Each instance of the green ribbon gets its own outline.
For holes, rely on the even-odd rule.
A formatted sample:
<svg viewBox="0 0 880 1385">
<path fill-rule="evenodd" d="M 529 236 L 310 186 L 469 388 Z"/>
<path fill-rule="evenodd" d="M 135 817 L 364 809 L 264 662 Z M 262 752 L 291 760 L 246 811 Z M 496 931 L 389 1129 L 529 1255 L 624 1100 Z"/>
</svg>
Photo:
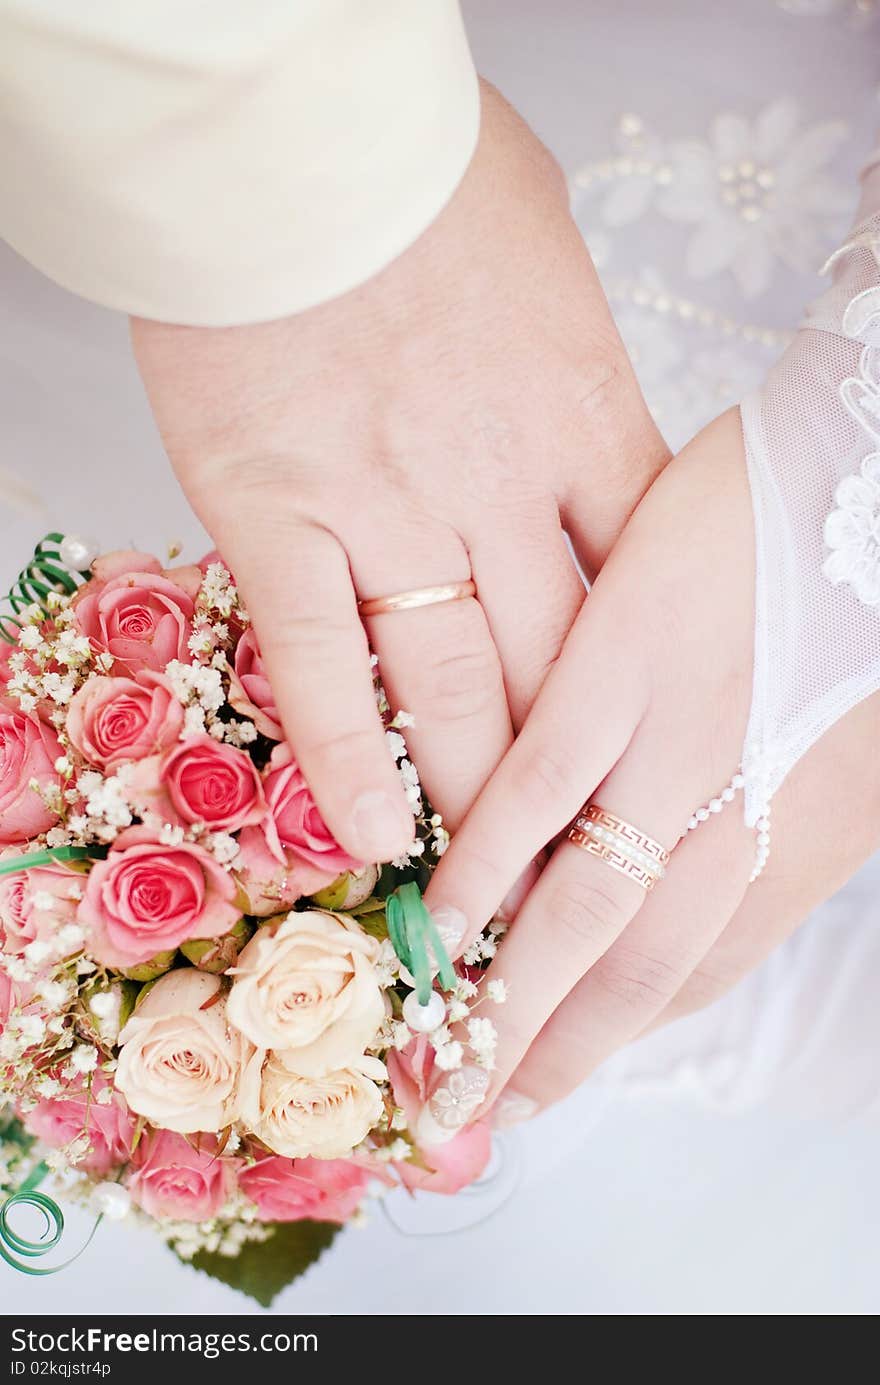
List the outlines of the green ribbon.
<svg viewBox="0 0 880 1385">
<path fill-rule="evenodd" d="M 428 952 L 429 941 L 439 970 L 439 976 L 443 989 L 448 991 L 456 988 L 457 978 L 438 931 L 424 902 L 418 885 L 413 881 L 400 886 L 390 894 L 386 902 L 386 916 L 389 938 L 400 961 L 413 976 L 419 1003 L 424 1006 L 428 1003 L 433 987 L 430 958 Z"/>
<path fill-rule="evenodd" d="M 76 861 L 102 859 L 107 855 L 107 849 L 98 847 L 67 847 L 49 848 L 36 852 L 26 853 L 0 861 L 0 876 L 46 865 Z"/>
<path fill-rule="evenodd" d="M 46 1163 L 40 1163 L 32 1171 L 19 1188 L 0 1205 L 0 1257 L 13 1268 L 30 1276 L 47 1276 L 69 1267 L 85 1250 L 91 1242 L 102 1220 L 102 1214 L 98 1216 L 85 1242 L 75 1255 L 55 1266 L 43 1267 L 32 1265 L 28 1261 L 41 1258 L 52 1251 L 60 1242 L 64 1229 L 64 1218 L 61 1209 L 53 1199 L 38 1189 L 38 1185 L 49 1171 Z M 9 1214 L 15 1207 L 32 1207 L 41 1212 L 44 1219 L 43 1232 L 36 1241 L 29 1240 L 14 1230 L 9 1223 Z"/>
<path fill-rule="evenodd" d="M 47 597 L 52 593 L 70 596 L 76 592 L 78 585 L 76 576 L 63 566 L 59 547 L 65 536 L 54 532 L 47 535 L 37 544 L 31 561 L 19 575 L 4 602 L 10 609 L 9 613 L 0 613 L 0 639 L 11 645 L 15 645 L 25 622 L 18 618 L 21 612 L 34 604 L 38 605 L 48 617 L 50 612 L 46 604 Z M 77 574 L 83 578 L 88 578 L 90 574 L 86 571 Z"/>
</svg>

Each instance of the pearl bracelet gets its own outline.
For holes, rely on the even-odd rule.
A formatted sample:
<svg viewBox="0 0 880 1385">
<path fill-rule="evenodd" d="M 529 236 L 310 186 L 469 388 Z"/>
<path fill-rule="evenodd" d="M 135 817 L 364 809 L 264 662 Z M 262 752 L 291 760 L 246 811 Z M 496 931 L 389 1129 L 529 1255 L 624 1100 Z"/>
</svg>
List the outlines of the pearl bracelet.
<svg viewBox="0 0 880 1385">
<path fill-rule="evenodd" d="M 694 831 L 711 816 L 720 813 L 726 804 L 734 801 L 737 792 L 745 788 L 745 776 L 738 770 L 717 797 L 710 799 L 707 805 L 699 807 L 687 822 L 687 831 Z M 768 862 L 770 851 L 770 806 L 768 801 L 756 823 L 757 840 L 754 867 L 748 883 L 753 883 L 760 875 Z"/>
</svg>

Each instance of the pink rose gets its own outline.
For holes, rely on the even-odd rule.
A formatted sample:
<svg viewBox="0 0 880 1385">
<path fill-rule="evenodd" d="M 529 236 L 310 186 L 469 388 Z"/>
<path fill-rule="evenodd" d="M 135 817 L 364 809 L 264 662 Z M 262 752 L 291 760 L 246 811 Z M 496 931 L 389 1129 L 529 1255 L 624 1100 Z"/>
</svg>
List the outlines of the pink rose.
<svg viewBox="0 0 880 1385">
<path fill-rule="evenodd" d="M 71 701 L 66 722 L 66 730 L 72 744 L 86 760 L 104 770 L 113 770 L 122 762 L 144 758 L 170 746 L 178 740 L 183 725 L 184 711 L 165 677 L 149 670 L 143 670 L 135 678 L 93 676 L 80 688 Z"/>
<path fill-rule="evenodd" d="M 179 1133 L 161 1130 L 149 1134 L 139 1146 L 135 1158 L 136 1169 L 127 1185 L 134 1199 L 147 1214 L 155 1218 L 199 1222 L 207 1221 L 215 1217 L 234 1190 L 237 1161 L 227 1157 L 218 1157 L 214 1139 L 201 1140 L 196 1145 Z"/>
<path fill-rule="evenodd" d="M 0 845 L 24 842 L 47 830 L 58 821 L 58 815 L 48 808 L 39 794 L 30 786 L 32 779 L 46 787 L 58 785 L 58 778 L 53 766 L 62 753 L 55 731 L 34 715 L 24 713 L 12 704 L 0 701 Z"/>
<path fill-rule="evenodd" d="M 230 679 L 229 702 L 238 713 L 252 720 L 261 734 L 273 740 L 279 741 L 283 735 L 278 711 L 270 684 L 266 674 L 254 631 L 250 626 L 237 644 L 235 655 L 234 668 Z"/>
<path fill-rule="evenodd" d="M 110 652 L 116 661 L 114 672 L 133 674 L 144 668 L 159 672 L 173 659 L 192 662 L 188 646 L 194 610 L 194 595 L 177 581 L 171 581 L 159 571 L 138 569 L 116 572 L 115 555 L 108 555 L 95 565 L 96 577 L 82 588 L 73 603 L 76 624 L 95 649 Z M 98 571 L 115 574 L 107 580 L 97 580 Z M 189 569 L 180 569 L 185 581 Z M 139 558 L 136 554 L 122 556 Z"/>
<path fill-rule="evenodd" d="M 93 1075 L 90 1090 L 84 1087 L 68 1088 L 56 1098 L 43 1100 L 24 1116 L 24 1123 L 29 1132 L 53 1148 L 64 1147 L 84 1132 L 89 1136 L 90 1150 L 78 1162 L 78 1167 L 98 1175 L 105 1175 L 114 1167 L 127 1162 L 130 1157 L 135 1128 L 135 1122 L 123 1099 L 115 1093 L 107 1105 L 96 1100 L 99 1092 L 111 1086 L 101 1074 Z"/>
<path fill-rule="evenodd" d="M 105 860 L 96 862 L 88 875 L 85 894 L 78 911 L 79 921 L 91 931 L 90 950 L 95 959 L 113 967 L 128 968 L 149 960 L 158 953 L 172 950 L 188 939 L 223 936 L 241 916 L 235 904 L 236 886 L 231 876 L 200 846 L 185 842 L 173 847 L 156 844 L 143 827 L 122 832 Z"/>
<path fill-rule="evenodd" d="M 250 756 L 244 751 L 217 741 L 207 735 L 195 735 L 180 743 L 165 759 L 161 767 L 160 778 L 176 813 L 185 823 L 204 822 L 212 831 L 231 832 L 260 821 L 265 815 L 266 809 L 260 776 Z"/>
<path fill-rule="evenodd" d="M 153 555 L 134 550 L 116 550 L 99 556 L 91 566 L 92 579 L 90 587 L 113 580 L 118 577 L 132 573 L 146 573 L 160 575 L 182 588 L 195 600 L 204 574 L 200 564 L 181 564 L 171 568 L 163 568 L 159 560 Z"/>
<path fill-rule="evenodd" d="M 443 1073 L 435 1069 L 433 1047 L 425 1034 L 414 1039 L 403 1051 L 390 1049 L 386 1060 L 395 1103 L 403 1110 L 408 1128 L 415 1129 L 420 1114 L 426 1102 L 441 1078 Z"/>
<path fill-rule="evenodd" d="M 0 639 L 0 689 L 5 689 L 12 676 L 13 671 L 10 665 L 10 660 L 13 653 L 16 652 L 16 646 L 11 645 Z"/>
<path fill-rule="evenodd" d="M 308 1158 L 294 1160 L 278 1156 L 262 1158 L 254 1165 L 242 1170 L 239 1179 L 240 1190 L 257 1205 L 261 1221 L 288 1222 L 305 1219 L 343 1224 L 359 1205 L 371 1177 L 369 1170 L 351 1160 L 327 1160 Z"/>
<path fill-rule="evenodd" d="M 256 917 L 267 917 L 289 910 L 302 897 L 314 894 L 328 886 L 338 876 L 334 870 L 322 870 L 300 859 L 282 854 L 282 860 L 270 850 L 263 827 L 245 827 L 238 838 L 239 852 L 232 867 L 247 901 L 246 912 Z"/>
<path fill-rule="evenodd" d="M 479 1122 L 467 1127 L 447 1143 L 420 1150 L 426 1169 L 404 1161 L 395 1162 L 394 1167 L 403 1184 L 411 1190 L 419 1189 L 444 1194 L 455 1193 L 478 1178 L 488 1163 L 491 1151 L 491 1132 L 487 1123 Z M 404 1111 L 408 1127 L 414 1130 L 425 1103 L 445 1074 L 435 1069 L 433 1049 L 425 1035 L 415 1040 L 402 1052 L 391 1050 L 386 1060 L 395 1101 Z"/>
<path fill-rule="evenodd" d="M 448 1195 L 454 1194 L 470 1184 L 481 1175 L 487 1164 L 491 1153 L 491 1130 L 487 1122 L 478 1122 L 465 1128 L 448 1143 L 419 1151 L 426 1167 L 420 1167 L 407 1161 L 396 1161 L 393 1166 L 403 1184 L 411 1191 L 419 1190 Z"/>
<path fill-rule="evenodd" d="M 270 758 L 269 772 L 264 781 L 264 790 L 269 813 L 266 832 L 269 847 L 280 861 L 284 859 L 284 851 L 288 850 L 310 864 L 330 873 L 334 878 L 345 871 L 363 869 L 363 863 L 354 859 L 336 842 L 323 820 L 303 775 L 295 761 L 288 745 L 284 743 L 275 747 Z"/>
<path fill-rule="evenodd" d="M 17 954 L 38 937 L 45 939 L 56 934 L 59 928 L 74 921 L 84 882 L 83 875 L 62 865 L 48 865 L 0 875 L 0 929 L 2 933 L 4 951 Z"/>
</svg>

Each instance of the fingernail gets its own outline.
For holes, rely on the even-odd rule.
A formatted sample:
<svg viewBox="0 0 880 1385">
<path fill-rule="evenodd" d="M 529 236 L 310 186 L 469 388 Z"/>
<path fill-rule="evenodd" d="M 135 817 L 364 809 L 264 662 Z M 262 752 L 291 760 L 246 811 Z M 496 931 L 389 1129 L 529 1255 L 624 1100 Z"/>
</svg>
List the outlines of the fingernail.
<svg viewBox="0 0 880 1385">
<path fill-rule="evenodd" d="M 360 795 L 354 803 L 352 814 L 352 824 L 358 846 L 359 853 L 366 862 L 371 863 L 387 860 L 402 852 L 414 836 L 413 820 L 388 793 L 380 791 L 369 791 Z"/>
<path fill-rule="evenodd" d="M 500 906 L 498 912 L 499 917 L 506 922 L 513 920 L 516 916 L 526 898 L 540 877 L 540 871 L 536 863 L 531 862 L 525 869 L 514 885 L 505 897 Z"/>
<path fill-rule="evenodd" d="M 454 906 L 448 905 L 442 905 L 431 911 L 431 917 L 437 929 L 444 947 L 453 956 L 468 930 L 468 921 L 463 912 Z"/>
<path fill-rule="evenodd" d="M 473 1116 L 484 1100 L 489 1083 L 489 1073 L 484 1069 L 471 1065 L 467 1065 L 450 1073 L 432 1095 L 417 1121 L 415 1131 L 417 1142 L 429 1148 L 435 1145 L 445 1143 L 454 1138 Z"/>
<path fill-rule="evenodd" d="M 531 1118 L 540 1109 L 537 1101 L 523 1094 L 510 1090 L 505 1090 L 499 1097 L 492 1109 L 491 1123 L 495 1129 L 507 1129 Z"/>
</svg>

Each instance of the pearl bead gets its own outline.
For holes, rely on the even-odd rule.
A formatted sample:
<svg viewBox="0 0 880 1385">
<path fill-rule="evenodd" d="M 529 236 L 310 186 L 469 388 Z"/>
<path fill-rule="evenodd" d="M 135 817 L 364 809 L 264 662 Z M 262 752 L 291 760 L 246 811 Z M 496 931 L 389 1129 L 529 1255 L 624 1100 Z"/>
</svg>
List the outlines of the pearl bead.
<svg viewBox="0 0 880 1385">
<path fill-rule="evenodd" d="M 115 1221 L 124 1219 L 130 1210 L 132 1200 L 128 1189 L 115 1182 L 107 1181 L 97 1185 L 92 1192 L 90 1201 L 93 1209 L 96 1213 L 102 1214 L 110 1220 Z"/>
<path fill-rule="evenodd" d="M 721 798 L 724 803 L 729 803 L 733 801 L 735 797 L 735 792 L 733 788 L 728 786 L 721 791 Z"/>
<path fill-rule="evenodd" d="M 429 1033 L 435 1030 L 444 1022 L 447 1012 L 446 1003 L 438 992 L 432 991 L 429 1000 L 424 1006 L 420 1004 L 417 994 L 414 990 L 404 1000 L 402 1010 L 404 1019 L 410 1029 L 417 1033 Z"/>
<path fill-rule="evenodd" d="M 757 839 L 759 847 L 765 847 L 769 846 L 770 838 L 768 832 L 760 832 Z"/>
<path fill-rule="evenodd" d="M 735 791 L 743 788 L 745 784 L 745 777 L 740 773 L 736 773 L 731 780 L 731 786 Z"/>
<path fill-rule="evenodd" d="M 756 826 L 759 832 L 765 832 L 769 830 L 770 823 L 769 818 L 767 815 L 757 818 Z"/>
<path fill-rule="evenodd" d="M 77 535 L 69 535 L 62 540 L 59 547 L 60 558 L 65 567 L 73 571 L 87 571 L 99 555 L 99 548 L 96 542 Z"/>
<path fill-rule="evenodd" d="M 708 807 L 710 812 L 714 814 L 721 813 L 723 805 L 721 798 L 714 798 L 709 801 Z"/>
<path fill-rule="evenodd" d="M 693 831 L 698 827 L 699 821 L 695 815 L 689 819 L 687 826 L 689 830 Z"/>
<path fill-rule="evenodd" d="M 702 807 L 697 809 L 695 815 L 698 821 L 702 823 L 708 819 L 709 815 L 708 809 Z"/>
</svg>

